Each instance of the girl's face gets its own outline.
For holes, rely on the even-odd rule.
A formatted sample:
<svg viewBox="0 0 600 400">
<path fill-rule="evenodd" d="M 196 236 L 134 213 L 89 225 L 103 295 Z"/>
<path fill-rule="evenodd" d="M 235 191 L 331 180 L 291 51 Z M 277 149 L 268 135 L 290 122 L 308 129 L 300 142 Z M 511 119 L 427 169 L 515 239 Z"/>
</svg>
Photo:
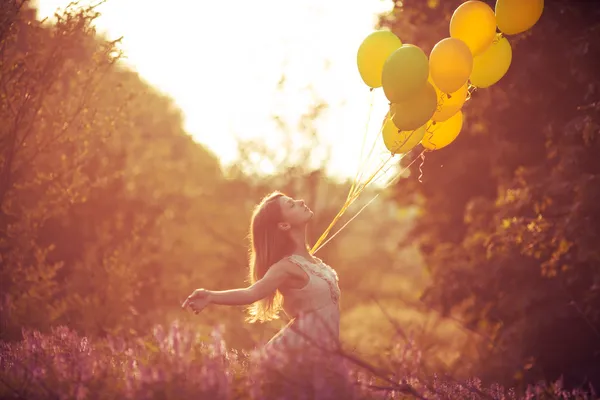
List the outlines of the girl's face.
<svg viewBox="0 0 600 400">
<path fill-rule="evenodd" d="M 305 204 L 303 200 L 296 200 L 286 196 L 280 196 L 278 200 L 280 205 L 284 223 L 280 224 L 280 228 L 284 229 L 288 229 L 291 227 L 296 227 L 305 225 L 313 216 L 313 212 Z"/>
</svg>

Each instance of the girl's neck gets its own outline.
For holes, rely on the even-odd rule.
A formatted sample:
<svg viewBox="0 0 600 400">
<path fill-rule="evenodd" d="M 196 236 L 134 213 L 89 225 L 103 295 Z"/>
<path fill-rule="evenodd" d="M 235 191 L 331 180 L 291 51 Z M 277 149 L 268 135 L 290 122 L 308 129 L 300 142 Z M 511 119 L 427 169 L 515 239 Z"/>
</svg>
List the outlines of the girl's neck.
<svg viewBox="0 0 600 400">
<path fill-rule="evenodd" d="M 306 242 L 306 235 L 305 231 L 298 230 L 298 231 L 289 232 L 295 244 L 295 248 L 294 253 L 305 257 L 311 257 L 308 246 Z"/>
<path fill-rule="evenodd" d="M 297 247 L 293 254 L 295 254 L 299 255 L 305 258 L 312 259 L 312 255 L 311 255 L 308 247 L 304 246 L 302 247 Z"/>
</svg>

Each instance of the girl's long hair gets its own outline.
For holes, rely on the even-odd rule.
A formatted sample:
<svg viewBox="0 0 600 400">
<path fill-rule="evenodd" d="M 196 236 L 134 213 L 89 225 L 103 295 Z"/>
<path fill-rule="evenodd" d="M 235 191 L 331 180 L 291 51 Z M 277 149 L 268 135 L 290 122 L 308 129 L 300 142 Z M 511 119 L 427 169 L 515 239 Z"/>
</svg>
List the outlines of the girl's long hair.
<svg viewBox="0 0 600 400">
<path fill-rule="evenodd" d="M 278 200 L 284 194 L 280 192 L 273 192 L 264 198 L 255 209 L 251 220 L 250 233 L 250 251 L 249 278 L 251 285 L 261 279 L 272 265 L 293 253 L 295 245 L 289 234 L 279 229 L 277 224 L 283 221 L 281 206 Z M 269 296 L 249 306 L 247 321 L 253 323 L 258 321 L 263 322 L 279 318 L 279 313 L 283 305 L 283 298 L 280 292 L 277 290 Z"/>
</svg>

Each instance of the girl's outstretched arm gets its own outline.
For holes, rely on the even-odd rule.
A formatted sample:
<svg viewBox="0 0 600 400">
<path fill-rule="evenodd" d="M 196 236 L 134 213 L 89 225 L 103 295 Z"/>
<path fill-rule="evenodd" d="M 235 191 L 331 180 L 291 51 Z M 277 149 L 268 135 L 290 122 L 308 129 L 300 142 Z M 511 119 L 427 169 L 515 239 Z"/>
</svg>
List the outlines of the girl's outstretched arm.
<svg viewBox="0 0 600 400">
<path fill-rule="evenodd" d="M 292 275 L 294 266 L 288 259 L 283 259 L 271 266 L 264 277 L 249 287 L 229 290 L 217 291 L 213 291 L 202 289 L 197 289 L 186 300 L 182 306 L 185 307 L 190 301 L 206 301 L 207 304 L 230 305 L 248 305 L 253 303 L 266 297 L 282 286 L 287 279 Z"/>
</svg>

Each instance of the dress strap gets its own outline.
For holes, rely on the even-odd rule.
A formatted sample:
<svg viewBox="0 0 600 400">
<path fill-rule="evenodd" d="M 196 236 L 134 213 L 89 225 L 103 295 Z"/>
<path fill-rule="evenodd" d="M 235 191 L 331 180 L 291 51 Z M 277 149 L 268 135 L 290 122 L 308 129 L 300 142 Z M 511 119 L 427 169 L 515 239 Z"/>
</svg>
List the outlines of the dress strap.
<svg viewBox="0 0 600 400">
<path fill-rule="evenodd" d="M 285 258 L 293 263 L 298 266 L 302 268 L 305 272 L 310 273 L 311 271 L 310 267 L 306 264 L 309 262 L 302 257 L 294 254 L 293 254 Z"/>
</svg>

